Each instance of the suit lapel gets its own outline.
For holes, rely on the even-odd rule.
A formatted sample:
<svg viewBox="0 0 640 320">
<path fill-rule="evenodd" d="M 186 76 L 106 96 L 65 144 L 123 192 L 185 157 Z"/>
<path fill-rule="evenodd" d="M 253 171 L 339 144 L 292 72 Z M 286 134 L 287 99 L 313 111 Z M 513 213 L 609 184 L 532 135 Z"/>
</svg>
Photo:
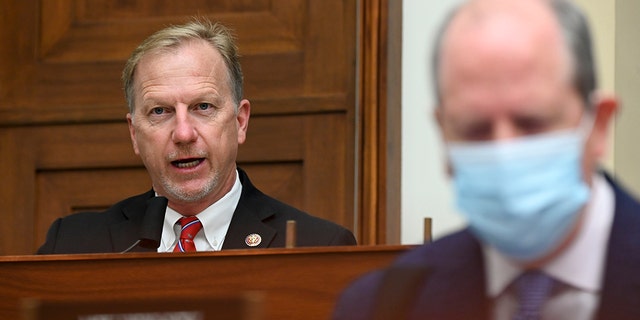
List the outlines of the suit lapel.
<svg viewBox="0 0 640 320">
<path fill-rule="evenodd" d="M 598 314 L 598 319 L 640 319 L 640 272 L 640 234 L 638 230 L 640 223 L 640 204 L 616 185 L 608 176 L 607 178 L 615 191 L 615 212 L 608 246 L 603 285 Z"/>
<path fill-rule="evenodd" d="M 491 301 L 487 296 L 484 259 L 480 244 L 474 236 L 467 229 L 460 233 L 456 241 L 456 250 L 445 250 L 439 253 L 441 257 L 431 267 L 432 276 L 427 279 L 429 292 L 425 292 L 430 301 L 431 310 L 425 310 L 424 314 L 435 319 L 487 319 L 490 313 Z"/>
<path fill-rule="evenodd" d="M 225 238 L 222 249 L 268 248 L 277 234 L 277 230 L 262 222 L 275 214 L 275 209 L 272 208 L 261 198 L 265 196 L 252 185 L 246 174 L 238 167 L 238 171 L 242 185 L 242 193 Z"/>
<path fill-rule="evenodd" d="M 264 200 L 265 196 L 252 184 L 244 171 L 238 168 L 239 177 L 243 187 L 241 196 L 235 211 L 224 241 L 222 249 L 268 248 L 277 234 L 277 230 L 264 223 L 264 221 L 275 214 L 275 210 Z M 110 224 L 111 237 L 113 252 L 121 252 L 129 247 L 138 240 L 139 232 L 146 209 L 146 203 L 148 199 L 154 196 L 154 191 L 153 190 L 136 197 L 121 208 L 120 212 L 114 213 L 119 217 Z M 136 247 L 131 252 L 153 252 L 156 250 Z"/>
<path fill-rule="evenodd" d="M 480 243 L 467 228 L 465 230 L 449 235 L 429 245 L 423 245 L 401 257 L 395 262 L 395 267 L 410 269 L 418 268 L 424 277 L 421 281 L 418 276 L 413 280 L 410 274 L 400 276 L 407 278 L 410 287 L 413 281 L 418 281 L 417 292 L 408 313 L 404 319 L 488 319 L 492 302 L 487 298 L 484 259 Z M 403 289 L 392 289 L 387 294 L 393 294 Z M 404 303 L 400 303 L 400 309 Z M 376 291 L 381 288 L 377 286 Z M 402 268 L 398 272 L 403 272 Z"/>
<path fill-rule="evenodd" d="M 121 252 L 133 245 L 139 238 L 140 229 L 146 209 L 148 199 L 155 195 L 154 194 L 153 190 L 134 198 L 131 202 L 122 207 L 121 211 L 116 213 L 120 217 L 110 224 L 111 237 L 113 249 L 114 252 Z M 133 252 L 154 252 L 157 250 L 144 248 L 137 246 L 130 251 Z"/>
<path fill-rule="evenodd" d="M 267 248 L 270 244 L 278 231 L 263 223 L 262 220 L 256 212 L 262 209 L 249 207 L 239 202 L 226 235 L 222 249 L 236 249 L 259 248 Z"/>
</svg>

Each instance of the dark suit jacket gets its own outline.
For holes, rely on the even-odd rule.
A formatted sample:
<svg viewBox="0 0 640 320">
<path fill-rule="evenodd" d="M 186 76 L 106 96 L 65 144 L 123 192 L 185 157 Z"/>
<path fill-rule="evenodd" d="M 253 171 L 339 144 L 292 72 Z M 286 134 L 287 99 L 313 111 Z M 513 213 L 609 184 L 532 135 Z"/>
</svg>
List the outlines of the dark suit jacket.
<svg viewBox="0 0 640 320">
<path fill-rule="evenodd" d="M 479 241 L 467 229 L 443 238 L 431 244 L 421 246 L 398 258 L 391 268 L 370 273 L 359 279 L 342 293 L 335 310 L 334 319 L 381 319 L 379 315 L 391 309 L 402 313 L 403 307 L 406 311 L 405 315 L 384 316 L 388 318 L 400 319 L 491 319 L 491 303 L 486 297 L 483 255 Z M 615 213 L 607 251 L 603 285 L 596 319 L 640 319 L 640 204 L 610 180 L 615 192 Z M 407 276 L 417 270 L 422 270 L 424 275 L 413 281 L 417 283 L 414 288 L 410 285 L 412 280 L 406 280 Z M 403 281 L 408 283 L 401 285 Z"/>
<path fill-rule="evenodd" d="M 240 180 L 243 186 L 241 196 L 231 221 L 222 249 L 285 247 L 286 220 L 295 220 L 297 231 L 297 246 L 313 246 L 356 245 L 356 240 L 350 231 L 334 223 L 309 215 L 264 194 L 254 187 L 244 171 L 238 169 Z M 84 212 L 57 219 L 50 227 L 45 243 L 38 249 L 38 254 L 68 253 L 98 253 L 121 252 L 137 241 L 148 199 L 156 194 L 152 190 L 143 194 L 126 199 L 116 204 L 104 212 Z M 246 236 L 253 233 L 259 234 L 263 239 L 257 247 L 250 247 L 245 244 Z M 131 251 L 156 251 L 138 247 Z"/>
</svg>

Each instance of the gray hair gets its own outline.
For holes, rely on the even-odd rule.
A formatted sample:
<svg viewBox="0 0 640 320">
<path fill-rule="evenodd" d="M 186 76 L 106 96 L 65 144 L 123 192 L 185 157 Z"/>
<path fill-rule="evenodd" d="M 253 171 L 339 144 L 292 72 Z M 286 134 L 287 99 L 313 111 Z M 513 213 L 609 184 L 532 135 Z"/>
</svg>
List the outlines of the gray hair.
<svg viewBox="0 0 640 320">
<path fill-rule="evenodd" d="M 236 108 L 243 95 L 243 77 L 237 47 L 235 43 L 235 39 L 230 29 L 218 23 L 213 23 L 205 19 L 196 19 L 185 24 L 181 25 L 170 26 L 155 33 L 143 41 L 132 53 L 125 65 L 122 75 L 125 96 L 129 109 L 130 113 L 134 113 L 134 85 L 133 81 L 136 68 L 142 57 L 152 51 L 177 48 L 182 44 L 190 40 L 203 40 L 207 42 L 214 48 L 218 50 L 222 57 L 228 70 L 230 86 Z"/>
<path fill-rule="evenodd" d="M 563 34 L 563 38 L 571 57 L 573 68 L 572 82 L 575 88 L 578 92 L 583 100 L 586 108 L 591 108 L 591 95 L 597 86 L 597 73 L 592 51 L 592 43 L 590 30 L 587 19 L 582 10 L 569 0 L 549 0 L 550 6 L 557 19 Z M 432 58 L 432 74 L 437 105 L 441 104 L 441 90 L 439 78 L 442 46 L 445 34 L 451 22 L 461 7 L 457 6 L 445 19 L 438 32 Z"/>
</svg>

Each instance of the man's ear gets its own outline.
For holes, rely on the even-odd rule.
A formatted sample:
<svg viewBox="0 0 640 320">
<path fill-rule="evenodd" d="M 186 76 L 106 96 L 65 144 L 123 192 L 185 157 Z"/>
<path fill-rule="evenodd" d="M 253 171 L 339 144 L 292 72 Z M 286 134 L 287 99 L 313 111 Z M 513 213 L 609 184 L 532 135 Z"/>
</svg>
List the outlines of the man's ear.
<svg viewBox="0 0 640 320">
<path fill-rule="evenodd" d="M 442 108 L 441 106 L 437 106 L 433 112 L 433 116 L 435 120 L 438 125 L 440 131 L 442 132 L 443 130 L 443 113 Z"/>
<path fill-rule="evenodd" d="M 246 139 L 246 134 L 248 129 L 248 125 L 250 116 L 250 103 L 248 99 L 244 99 L 240 101 L 236 118 L 237 118 L 238 144 L 243 144 Z"/>
<path fill-rule="evenodd" d="M 596 159 L 601 159 L 604 155 L 606 153 L 608 141 L 608 135 L 612 121 L 618 109 L 618 100 L 613 96 L 603 96 L 599 95 L 594 98 L 594 119 L 593 126 L 588 143 L 589 150 L 592 156 Z"/>
<path fill-rule="evenodd" d="M 136 140 L 136 132 L 133 123 L 133 116 L 129 113 L 128 112 L 126 116 L 130 135 L 135 155 L 139 155 L 139 151 Z"/>
<path fill-rule="evenodd" d="M 446 146 L 443 124 L 443 119 L 444 115 L 441 106 L 437 106 L 433 112 L 433 117 L 437 123 L 440 134 L 442 141 L 442 149 Z M 453 169 L 449 159 L 447 155 L 444 160 L 444 168 L 446 176 L 450 178 L 453 177 Z"/>
</svg>

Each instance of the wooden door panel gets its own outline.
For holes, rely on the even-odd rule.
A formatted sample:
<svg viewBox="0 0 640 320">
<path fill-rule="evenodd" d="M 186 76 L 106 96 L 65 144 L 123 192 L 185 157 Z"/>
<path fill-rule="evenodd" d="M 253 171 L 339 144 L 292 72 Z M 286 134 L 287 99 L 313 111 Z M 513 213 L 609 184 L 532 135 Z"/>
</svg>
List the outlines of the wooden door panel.
<svg viewBox="0 0 640 320">
<path fill-rule="evenodd" d="M 340 100 L 332 108 L 352 112 L 355 96 L 355 1 L 278 0 L 269 2 L 261 1 L 199 1 L 185 5 L 170 1 L 143 0 L 123 2 L 103 1 L 42 1 L 29 0 L 20 5 L 13 3 L 18 14 L 7 16 L 6 23 L 10 27 L 0 31 L 12 48 L 3 53 L 6 57 L 0 63 L 0 78 L 8 90 L 0 91 L 0 124 L 109 120 L 119 120 L 126 111 L 119 77 L 125 60 L 138 43 L 153 32 L 167 25 L 184 22 L 195 16 L 202 16 L 225 23 L 235 29 L 245 75 L 246 96 L 250 99 L 276 102 L 262 104 L 257 112 L 266 114 L 277 113 L 278 109 L 271 111 L 271 107 L 280 105 L 279 100 L 328 98 Z M 297 112 L 315 111 L 314 104 L 303 104 Z"/>
<path fill-rule="evenodd" d="M 33 232 L 34 238 L 33 252 L 44 242 L 47 230 L 53 221 L 59 217 L 82 211 L 101 211 L 127 197 L 149 191 L 151 184 L 144 167 L 125 169 L 96 169 L 74 170 L 38 170 L 36 177 L 36 210 L 34 218 L 35 227 Z"/>
<path fill-rule="evenodd" d="M 303 195 L 303 163 L 299 161 L 293 162 L 267 163 L 239 163 L 239 166 L 248 173 L 253 184 L 259 189 L 270 196 L 297 208 L 304 208 L 305 206 Z"/>
</svg>

